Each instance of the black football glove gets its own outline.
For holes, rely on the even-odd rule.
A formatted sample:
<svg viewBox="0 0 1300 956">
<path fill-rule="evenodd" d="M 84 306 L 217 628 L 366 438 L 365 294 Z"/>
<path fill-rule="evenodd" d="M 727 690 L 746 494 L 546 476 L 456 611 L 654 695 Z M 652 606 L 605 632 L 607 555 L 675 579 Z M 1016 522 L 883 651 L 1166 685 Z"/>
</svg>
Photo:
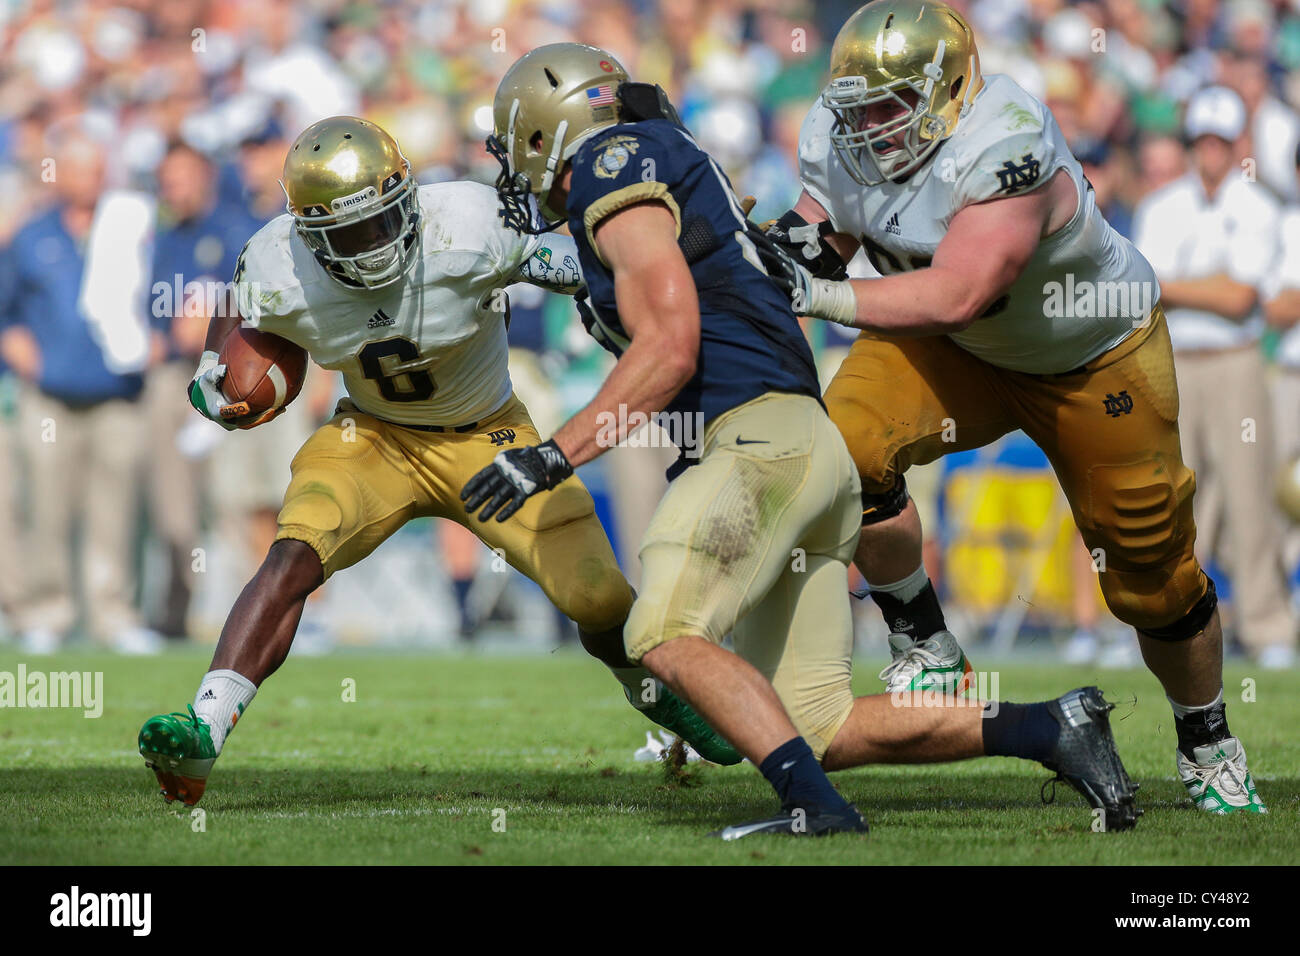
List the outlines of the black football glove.
<svg viewBox="0 0 1300 956">
<path fill-rule="evenodd" d="M 460 495 L 469 516 L 483 506 L 478 519 L 485 522 L 495 515 L 498 522 L 503 522 L 516 513 L 534 493 L 554 488 L 573 473 L 573 467 L 552 439 L 539 445 L 510 449 L 499 452 L 491 464 L 480 471 L 466 483 Z"/>
<path fill-rule="evenodd" d="M 769 277 L 790 298 L 795 315 L 805 315 L 811 301 L 811 286 L 814 276 L 802 265 L 784 248 L 761 230 L 758 226 L 751 223 L 747 232 Z"/>
<path fill-rule="evenodd" d="M 791 210 L 779 219 L 773 220 L 760 226 L 765 235 L 817 278 L 838 281 L 848 277 L 846 263 L 826 239 L 835 232 L 829 220 L 809 225 L 799 214 Z"/>
</svg>

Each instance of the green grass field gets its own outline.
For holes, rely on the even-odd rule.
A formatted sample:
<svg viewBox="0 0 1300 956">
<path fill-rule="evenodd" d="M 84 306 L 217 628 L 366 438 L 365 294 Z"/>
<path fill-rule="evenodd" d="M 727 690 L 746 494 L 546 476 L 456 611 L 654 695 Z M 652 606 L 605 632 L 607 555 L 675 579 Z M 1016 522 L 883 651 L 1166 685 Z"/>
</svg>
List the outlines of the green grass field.
<svg viewBox="0 0 1300 956">
<path fill-rule="evenodd" d="M 1255 703 L 1240 703 L 1244 666 L 1229 668 L 1229 722 L 1248 747 L 1259 790 L 1273 811 L 1268 817 L 1215 818 L 1193 811 L 1174 775 L 1172 717 L 1155 680 L 1143 670 L 1118 673 L 1020 664 L 999 668 L 1002 697 L 1022 701 L 1051 697 L 1077 684 L 1097 682 L 1118 705 L 1113 726 L 1147 814 L 1130 834 L 1094 834 L 1087 805 L 1064 785 L 1050 808 L 1040 804 L 1039 789 L 1049 774 L 1036 764 L 1000 758 L 929 767 L 864 768 L 832 777 L 863 810 L 873 830 L 869 836 L 808 840 L 764 836 L 728 845 L 704 838 L 709 829 L 769 813 L 774 805 L 768 786 L 751 766 L 703 767 L 685 782 L 671 782 L 662 767 L 631 759 L 651 725 L 630 710 L 604 668 L 574 651 L 534 657 L 341 654 L 290 661 L 262 690 L 220 757 L 203 801 L 206 829 L 165 804 L 134 748 L 137 729 L 147 715 L 184 706 L 207 664 L 207 651 L 190 650 L 147 661 L 88 654 L 25 661 L 30 670 L 103 670 L 105 707 L 97 720 L 72 710 L 0 709 L 0 864 L 573 864 L 821 863 L 1074 864 L 1288 864 L 1300 860 L 1300 694 L 1293 676 L 1258 674 Z M 876 690 L 874 658 L 859 666 L 858 691 Z M 16 672 L 19 660 L 11 650 L 0 652 L 0 671 Z M 355 680 L 356 702 L 343 702 L 343 683 Z M 497 809 L 504 810 L 504 833 L 492 827 Z"/>
</svg>

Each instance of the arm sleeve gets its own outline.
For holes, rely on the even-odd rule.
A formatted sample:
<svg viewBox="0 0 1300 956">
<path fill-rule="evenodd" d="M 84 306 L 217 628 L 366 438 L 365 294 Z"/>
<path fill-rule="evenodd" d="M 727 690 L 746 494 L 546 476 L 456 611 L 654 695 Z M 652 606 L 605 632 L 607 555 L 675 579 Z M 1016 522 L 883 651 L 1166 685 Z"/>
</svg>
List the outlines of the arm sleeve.
<svg viewBox="0 0 1300 956">
<path fill-rule="evenodd" d="M 519 267 L 519 276 L 522 280 L 545 289 L 566 294 L 573 294 L 584 284 L 576 244 L 571 237 L 563 235 L 548 235 L 542 237 L 535 251 Z"/>
<path fill-rule="evenodd" d="M 297 287 L 291 255 L 286 245 L 278 241 L 272 223 L 253 236 L 244 247 L 237 258 L 233 277 L 236 303 L 243 325 L 282 335 L 285 317 L 292 312 L 291 303 L 301 301 L 301 294 L 289 291 Z"/>
<path fill-rule="evenodd" d="M 991 200 L 1027 194 L 1047 183 L 1055 172 L 1065 164 L 1065 158 L 1059 155 L 1050 139 L 1041 128 L 1030 131 L 1011 133 L 982 148 L 968 162 L 957 156 L 954 170 L 950 172 L 943 169 L 935 170 L 940 175 L 955 175 L 952 214 L 967 206 Z"/>
<path fill-rule="evenodd" d="M 681 211 L 670 189 L 675 162 L 672 154 L 657 137 L 630 133 L 624 128 L 584 145 L 575 158 L 570 190 L 569 207 L 583 209 L 583 226 L 588 244 L 599 255 L 594 238 L 595 227 L 604 219 L 623 208 L 641 202 L 658 200 L 667 206 L 674 217 L 679 235 L 681 231 Z"/>
<path fill-rule="evenodd" d="M 249 272 L 250 251 L 256 236 L 247 242 L 237 257 L 232 278 L 235 295 L 235 301 L 244 325 L 257 326 L 261 313 L 259 297 L 256 293 L 258 280 Z"/>
</svg>

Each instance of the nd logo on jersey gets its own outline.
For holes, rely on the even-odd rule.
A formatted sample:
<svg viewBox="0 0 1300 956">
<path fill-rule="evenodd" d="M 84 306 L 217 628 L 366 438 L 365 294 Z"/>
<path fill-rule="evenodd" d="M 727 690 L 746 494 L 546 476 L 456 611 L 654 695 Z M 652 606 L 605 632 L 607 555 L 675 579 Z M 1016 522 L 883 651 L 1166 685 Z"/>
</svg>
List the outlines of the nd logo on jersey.
<svg viewBox="0 0 1300 956">
<path fill-rule="evenodd" d="M 1013 192 L 1031 186 L 1038 180 L 1040 173 L 1040 162 L 1031 153 L 1022 155 L 1021 163 L 1017 164 L 1011 160 L 1006 160 L 1001 168 L 996 171 L 1001 189 L 1007 192 Z"/>
<path fill-rule="evenodd" d="M 632 155 L 636 153 L 640 145 L 634 137 L 623 135 L 618 135 L 607 141 L 602 151 L 596 158 L 593 164 L 593 171 L 598 178 L 616 178 L 620 171 L 626 166 Z"/>
</svg>

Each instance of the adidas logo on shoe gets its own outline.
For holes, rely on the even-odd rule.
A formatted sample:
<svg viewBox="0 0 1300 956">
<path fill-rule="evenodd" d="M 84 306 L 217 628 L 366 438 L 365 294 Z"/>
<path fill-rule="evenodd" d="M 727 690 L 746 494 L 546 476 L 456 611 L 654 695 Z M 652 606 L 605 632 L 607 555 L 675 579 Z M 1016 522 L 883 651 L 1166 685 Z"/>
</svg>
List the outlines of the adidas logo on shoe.
<svg viewBox="0 0 1300 956">
<path fill-rule="evenodd" d="M 204 692 L 204 694 L 200 696 L 200 701 L 213 700 L 217 700 L 216 696 L 210 688 Z"/>
</svg>

